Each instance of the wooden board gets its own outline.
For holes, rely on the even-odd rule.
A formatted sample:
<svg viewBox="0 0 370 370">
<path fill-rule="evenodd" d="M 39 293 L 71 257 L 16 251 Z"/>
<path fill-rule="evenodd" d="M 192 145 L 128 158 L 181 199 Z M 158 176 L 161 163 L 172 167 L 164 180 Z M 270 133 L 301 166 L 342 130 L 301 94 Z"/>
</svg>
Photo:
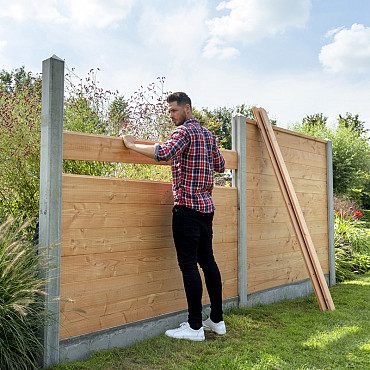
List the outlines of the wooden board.
<svg viewBox="0 0 370 370">
<path fill-rule="evenodd" d="M 303 151 L 295 148 L 284 147 L 280 149 L 284 158 L 286 158 L 286 164 L 293 163 L 304 165 L 308 165 L 324 169 L 326 168 L 326 158 L 324 155 L 308 152 Z M 261 158 L 269 159 L 268 153 L 263 146 L 263 142 L 247 139 L 247 166 L 248 164 L 248 158 Z"/>
<path fill-rule="evenodd" d="M 61 318 L 60 337 L 64 338 L 89 332 L 186 308 L 186 301 L 172 237 L 171 222 L 173 201 L 170 183 L 71 175 L 63 175 L 63 186 L 61 268 L 61 295 L 74 301 L 61 301 Z M 214 253 L 221 272 L 224 298 L 237 297 L 237 188 L 214 188 L 214 200 L 216 207 L 214 222 Z M 203 302 L 208 302 L 209 298 L 204 289 Z"/>
<path fill-rule="evenodd" d="M 334 310 L 335 308 L 328 288 L 326 283 L 320 263 L 318 258 L 307 226 L 288 172 L 281 152 L 272 128 L 268 119 L 266 112 L 262 109 L 253 108 L 254 113 L 263 139 L 271 160 L 275 173 L 279 185 L 294 229 L 301 248 L 302 254 L 321 310 Z"/>
<path fill-rule="evenodd" d="M 170 162 L 156 162 L 155 160 L 128 149 L 123 144 L 122 137 L 117 137 L 101 135 L 97 135 L 75 132 L 63 131 L 63 159 L 110 162 L 146 164 L 159 165 L 170 165 Z M 225 160 L 226 168 L 231 169 L 237 169 L 237 155 L 236 151 L 220 149 L 220 151 Z M 143 140 L 136 141 L 141 144 L 153 145 L 155 142 Z"/>
<path fill-rule="evenodd" d="M 327 143 L 327 140 L 314 137 L 280 127 L 276 126 L 272 126 L 272 128 L 274 132 L 276 137 L 278 137 L 280 133 L 285 134 L 286 134 L 291 138 L 287 141 L 297 141 L 298 139 L 298 142 L 302 143 L 301 139 L 306 140 L 317 142 L 325 144 Z M 258 132 L 258 128 L 257 121 L 252 119 L 247 118 L 246 121 L 247 127 L 248 137 L 251 137 L 250 131 L 254 133 Z M 258 134 L 255 135 L 258 136 Z"/>
</svg>

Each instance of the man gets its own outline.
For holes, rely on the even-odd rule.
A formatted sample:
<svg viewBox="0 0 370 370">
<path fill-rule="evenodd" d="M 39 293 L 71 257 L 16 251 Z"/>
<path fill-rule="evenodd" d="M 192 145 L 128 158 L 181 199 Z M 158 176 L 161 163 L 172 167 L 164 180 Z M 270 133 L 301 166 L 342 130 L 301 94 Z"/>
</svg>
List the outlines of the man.
<svg viewBox="0 0 370 370">
<path fill-rule="evenodd" d="M 223 172 L 225 168 L 225 162 L 218 148 L 214 137 L 210 131 L 199 125 L 198 121 L 193 117 L 190 98 L 184 92 L 176 92 L 167 97 L 168 109 L 172 122 L 177 126 L 167 143 L 151 145 L 135 144 L 135 136 L 127 135 L 123 136 L 124 143 L 128 148 L 159 161 L 172 160 L 172 167 L 174 203 L 172 225 L 173 235 L 179 267 L 182 272 L 183 280 L 188 306 L 188 322 L 181 324 L 179 328 L 166 331 L 166 335 L 175 338 L 201 341 L 205 339 L 204 330 L 212 330 L 219 334 L 226 334 L 226 329 L 222 314 L 222 286 L 220 272 L 214 259 L 212 247 L 212 223 L 215 208 L 211 196 L 214 182 L 213 171 Z M 202 283 L 197 264 L 198 262 L 204 273 L 206 285 L 211 303 L 211 312 L 210 317 L 202 323 Z"/>
</svg>

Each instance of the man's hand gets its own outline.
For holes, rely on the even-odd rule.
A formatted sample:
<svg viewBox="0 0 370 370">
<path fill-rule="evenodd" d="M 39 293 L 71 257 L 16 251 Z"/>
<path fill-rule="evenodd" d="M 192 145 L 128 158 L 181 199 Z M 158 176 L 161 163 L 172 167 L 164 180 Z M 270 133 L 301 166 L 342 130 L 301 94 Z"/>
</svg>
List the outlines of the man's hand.
<svg viewBox="0 0 370 370">
<path fill-rule="evenodd" d="M 124 135 L 122 138 L 125 146 L 130 149 L 134 147 L 135 145 L 136 137 L 132 135 Z"/>
<path fill-rule="evenodd" d="M 122 137 L 124 145 L 128 148 L 153 159 L 154 159 L 155 151 L 155 147 L 154 145 L 136 144 L 136 137 L 132 135 L 125 135 Z"/>
</svg>

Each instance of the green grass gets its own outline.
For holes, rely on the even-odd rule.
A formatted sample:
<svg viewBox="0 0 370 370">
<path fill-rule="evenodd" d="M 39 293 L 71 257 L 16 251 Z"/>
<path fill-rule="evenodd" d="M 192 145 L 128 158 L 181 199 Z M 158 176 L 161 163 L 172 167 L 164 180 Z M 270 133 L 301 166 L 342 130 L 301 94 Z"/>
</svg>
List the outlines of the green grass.
<svg viewBox="0 0 370 370">
<path fill-rule="evenodd" d="M 344 282 L 330 289 L 336 307 L 335 311 L 320 312 L 315 296 L 248 309 L 231 309 L 224 315 L 228 333 L 222 337 L 206 332 L 206 342 L 193 342 L 168 338 L 163 335 L 125 348 L 99 352 L 93 355 L 87 361 L 58 365 L 53 369 L 213 369 L 370 369 L 370 274 L 360 276 L 355 280 Z"/>
</svg>

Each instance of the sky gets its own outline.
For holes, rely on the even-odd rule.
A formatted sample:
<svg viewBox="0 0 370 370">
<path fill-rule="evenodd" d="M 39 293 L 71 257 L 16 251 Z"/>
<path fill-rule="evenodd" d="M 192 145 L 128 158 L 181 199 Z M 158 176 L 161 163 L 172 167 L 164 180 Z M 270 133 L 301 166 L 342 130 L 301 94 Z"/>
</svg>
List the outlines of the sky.
<svg viewBox="0 0 370 370">
<path fill-rule="evenodd" d="M 323 113 L 331 125 L 348 112 L 358 116 L 370 130 L 370 0 L 181 0 L 0 0 L 0 68 L 9 71 L 22 66 L 36 74 L 42 71 L 42 61 L 54 54 L 65 60 L 66 66 L 82 78 L 86 77 L 89 70 L 99 68 L 97 79 L 101 88 L 116 91 L 128 98 L 142 86 L 147 86 L 159 77 L 165 77 L 165 91 L 186 91 L 197 108 L 231 107 L 242 104 L 263 107 L 279 126 L 287 127 L 312 114 Z"/>
</svg>

